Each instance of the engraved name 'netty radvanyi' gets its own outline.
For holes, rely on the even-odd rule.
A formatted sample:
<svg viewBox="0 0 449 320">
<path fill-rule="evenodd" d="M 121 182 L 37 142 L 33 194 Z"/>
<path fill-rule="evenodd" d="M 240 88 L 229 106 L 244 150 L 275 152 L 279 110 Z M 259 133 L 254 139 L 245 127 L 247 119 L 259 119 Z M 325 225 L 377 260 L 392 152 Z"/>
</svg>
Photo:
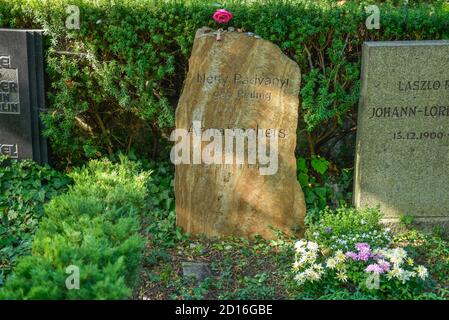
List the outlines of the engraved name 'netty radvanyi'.
<svg viewBox="0 0 449 320">
<path fill-rule="evenodd" d="M 416 106 L 406 107 L 374 107 L 369 110 L 369 119 L 378 118 L 398 118 L 415 117 L 419 116 L 435 118 L 436 117 L 449 117 L 449 105 L 447 106 L 426 106 L 420 107 Z"/>
<path fill-rule="evenodd" d="M 270 86 L 284 88 L 288 87 L 290 83 L 289 79 L 285 78 L 273 77 L 266 76 L 259 74 L 248 76 L 243 75 L 238 73 L 232 75 L 212 74 L 200 74 L 198 73 L 196 77 L 198 83 L 207 84 L 214 85 L 212 84 L 225 85 L 229 84 L 236 85 Z"/>
</svg>

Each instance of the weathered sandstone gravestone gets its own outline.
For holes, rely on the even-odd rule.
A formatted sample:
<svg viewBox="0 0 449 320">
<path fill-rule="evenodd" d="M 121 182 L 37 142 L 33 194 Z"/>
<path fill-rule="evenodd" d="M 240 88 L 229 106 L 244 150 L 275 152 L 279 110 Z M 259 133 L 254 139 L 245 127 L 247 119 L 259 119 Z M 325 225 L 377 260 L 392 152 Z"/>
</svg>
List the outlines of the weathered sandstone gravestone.
<svg viewBox="0 0 449 320">
<path fill-rule="evenodd" d="M 225 32 L 218 42 L 210 29 L 204 28 L 197 31 L 189 64 L 189 70 L 176 113 L 176 127 L 181 133 L 177 136 L 173 134 L 172 139 L 178 142 L 172 151 L 184 160 L 176 166 L 176 176 L 175 180 L 177 224 L 188 232 L 210 236 L 230 235 L 239 236 L 260 235 L 267 238 L 273 237 L 272 227 L 291 233 L 291 228 L 303 226 L 305 207 L 304 197 L 296 178 L 296 162 L 294 153 L 296 145 L 296 134 L 298 118 L 298 96 L 300 85 L 300 71 L 298 65 L 283 54 L 279 48 L 270 42 L 239 32 Z M 189 132 L 186 140 L 192 149 L 187 153 L 179 150 L 182 132 Z"/>
<path fill-rule="evenodd" d="M 4 29 L 0 29 L 0 155 L 6 155 L 14 159 L 32 159 L 40 163 L 48 162 L 46 141 L 41 135 L 41 123 L 39 119 L 39 112 L 44 110 L 45 106 L 43 65 L 42 31 Z"/>
<path fill-rule="evenodd" d="M 402 41 L 400 42 L 368 42 L 363 45 L 362 84 L 358 122 L 354 202 L 357 207 L 374 207 L 379 205 L 385 216 L 385 220 L 394 224 L 401 214 L 413 215 L 417 224 L 426 228 L 437 225 L 447 228 L 449 220 L 449 194 L 448 190 L 449 174 L 449 41 Z"/>
</svg>

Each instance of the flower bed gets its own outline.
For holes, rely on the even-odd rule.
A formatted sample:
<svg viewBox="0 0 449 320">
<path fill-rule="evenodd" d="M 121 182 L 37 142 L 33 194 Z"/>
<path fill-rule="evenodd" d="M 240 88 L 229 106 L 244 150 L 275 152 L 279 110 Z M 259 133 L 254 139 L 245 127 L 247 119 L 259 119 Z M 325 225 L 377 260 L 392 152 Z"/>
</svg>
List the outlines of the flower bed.
<svg viewBox="0 0 449 320">
<path fill-rule="evenodd" d="M 382 280 L 386 282 L 398 280 L 402 284 L 412 280 L 425 280 L 428 275 L 427 268 L 421 265 L 416 265 L 413 259 L 408 256 L 406 251 L 402 248 L 385 248 L 372 250 L 368 243 L 357 243 L 355 246 L 357 250 L 344 252 L 341 249 L 334 252 L 329 252 L 321 253 L 319 245 L 313 241 L 300 240 L 295 244 L 296 254 L 296 260 L 293 266 L 294 270 L 298 272 L 295 277 L 299 284 L 303 284 L 308 281 L 319 281 L 322 277 L 327 276 L 334 277 L 343 283 L 347 283 L 350 280 L 355 283 L 365 275 L 365 286 L 369 289 L 379 289 L 379 285 L 368 282 L 374 280 L 380 281 L 379 276 L 383 275 Z"/>
<path fill-rule="evenodd" d="M 427 267 L 416 262 L 413 251 L 403 247 L 394 240 L 395 236 L 380 223 L 380 213 L 376 210 L 371 209 L 363 211 L 352 209 L 341 208 L 334 212 L 326 210 L 319 222 L 311 226 L 307 233 L 307 239 L 298 240 L 295 244 L 295 260 L 293 264 L 294 280 L 303 295 L 314 297 L 332 297 L 343 292 L 353 297 L 381 299 L 403 299 L 428 298 L 435 290 L 435 283 L 430 279 Z"/>
</svg>

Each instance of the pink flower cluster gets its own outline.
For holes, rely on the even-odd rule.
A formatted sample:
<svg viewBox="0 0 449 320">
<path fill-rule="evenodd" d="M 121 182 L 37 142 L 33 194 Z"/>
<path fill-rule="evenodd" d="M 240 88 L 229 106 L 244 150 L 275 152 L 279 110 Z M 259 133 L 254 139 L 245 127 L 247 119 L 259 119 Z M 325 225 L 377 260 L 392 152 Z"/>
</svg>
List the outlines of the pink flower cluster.
<svg viewBox="0 0 449 320">
<path fill-rule="evenodd" d="M 382 259 L 383 258 L 381 254 L 374 254 L 371 249 L 370 245 L 367 243 L 357 243 L 355 246 L 357 250 L 357 253 L 352 251 L 346 252 L 345 256 L 355 261 L 362 261 L 366 262 L 370 259 L 377 260 L 376 263 L 373 263 L 367 266 L 365 270 L 367 272 L 372 272 L 376 274 L 380 274 L 386 272 L 390 270 L 390 263 Z"/>
<path fill-rule="evenodd" d="M 377 260 L 377 263 L 369 264 L 365 270 L 367 272 L 372 272 L 379 275 L 390 270 L 390 263 L 384 260 L 381 259 Z"/>
<path fill-rule="evenodd" d="M 367 243 L 358 243 L 355 245 L 358 252 L 359 253 L 357 253 L 350 251 L 346 253 L 346 257 L 350 258 L 353 260 L 364 261 L 368 261 L 368 259 L 377 257 L 372 252 L 369 244 Z"/>
</svg>

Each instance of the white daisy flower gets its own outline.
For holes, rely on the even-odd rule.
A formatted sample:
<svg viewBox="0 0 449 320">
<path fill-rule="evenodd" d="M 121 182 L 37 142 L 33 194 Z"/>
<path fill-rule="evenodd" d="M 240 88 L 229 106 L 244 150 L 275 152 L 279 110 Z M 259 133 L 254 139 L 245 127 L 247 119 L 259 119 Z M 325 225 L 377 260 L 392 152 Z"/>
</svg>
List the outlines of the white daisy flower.
<svg viewBox="0 0 449 320">
<path fill-rule="evenodd" d="M 316 251 L 320 248 L 319 247 L 317 243 L 313 242 L 312 243 L 311 241 L 307 243 L 307 249 L 315 252 Z"/>
<path fill-rule="evenodd" d="M 428 277 L 428 272 L 427 268 L 421 265 L 420 265 L 414 269 L 416 270 L 416 271 L 419 277 L 424 280 L 425 279 Z"/>
<path fill-rule="evenodd" d="M 337 261 L 333 258 L 329 258 L 326 263 L 327 268 L 328 268 L 332 270 L 336 267 L 337 263 Z"/>
</svg>

